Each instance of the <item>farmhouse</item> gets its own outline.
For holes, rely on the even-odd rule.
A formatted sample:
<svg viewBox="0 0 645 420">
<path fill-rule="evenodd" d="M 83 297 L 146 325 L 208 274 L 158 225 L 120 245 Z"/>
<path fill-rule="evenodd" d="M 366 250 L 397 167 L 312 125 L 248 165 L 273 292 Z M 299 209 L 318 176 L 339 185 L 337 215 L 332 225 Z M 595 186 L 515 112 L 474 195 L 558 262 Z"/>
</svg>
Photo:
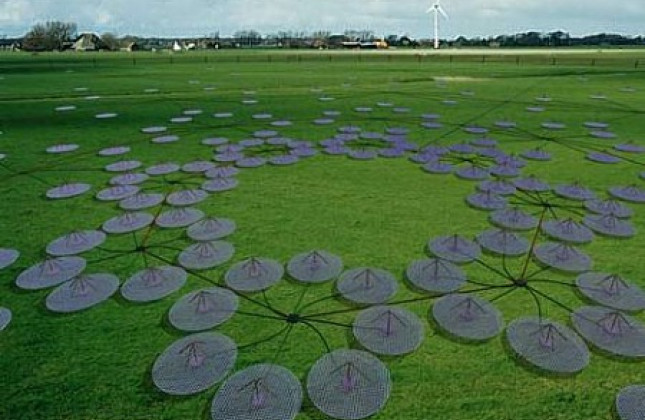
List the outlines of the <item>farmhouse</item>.
<svg viewBox="0 0 645 420">
<path fill-rule="evenodd" d="M 70 49 L 76 51 L 99 51 L 97 50 L 107 49 L 107 47 L 98 34 L 89 32 L 85 32 L 80 34 L 73 42 Z"/>
</svg>

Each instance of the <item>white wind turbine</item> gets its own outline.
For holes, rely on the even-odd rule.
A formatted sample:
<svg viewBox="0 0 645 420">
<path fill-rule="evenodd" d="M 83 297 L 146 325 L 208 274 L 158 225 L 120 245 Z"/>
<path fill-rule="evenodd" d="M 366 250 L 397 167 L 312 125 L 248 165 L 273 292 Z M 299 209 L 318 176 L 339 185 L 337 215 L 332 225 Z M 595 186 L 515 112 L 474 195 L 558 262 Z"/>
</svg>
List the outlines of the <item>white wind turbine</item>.
<svg viewBox="0 0 645 420">
<path fill-rule="evenodd" d="M 439 49 L 439 13 L 447 20 L 448 16 L 444 10 L 441 6 L 439 0 L 435 0 L 437 1 L 425 12 L 428 13 L 433 13 L 434 25 L 434 49 Z"/>
</svg>

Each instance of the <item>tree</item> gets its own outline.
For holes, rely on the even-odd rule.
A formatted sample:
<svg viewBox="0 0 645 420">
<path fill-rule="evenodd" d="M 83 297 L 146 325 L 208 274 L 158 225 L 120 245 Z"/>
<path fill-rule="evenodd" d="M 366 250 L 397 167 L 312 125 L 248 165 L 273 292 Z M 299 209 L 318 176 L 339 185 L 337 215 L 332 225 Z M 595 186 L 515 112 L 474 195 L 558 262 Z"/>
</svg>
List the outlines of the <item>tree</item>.
<svg viewBox="0 0 645 420">
<path fill-rule="evenodd" d="M 25 36 L 23 40 L 23 49 L 30 51 L 42 51 L 46 50 L 47 38 L 45 27 L 43 24 L 36 24 Z"/>
<path fill-rule="evenodd" d="M 72 41 L 76 35 L 77 27 L 75 23 L 70 22 L 52 21 L 35 24 L 29 32 L 25 36 L 23 40 L 23 48 L 28 50 L 45 51 L 62 50 L 68 42 Z"/>
<path fill-rule="evenodd" d="M 241 46 L 246 46 L 250 47 L 259 45 L 261 43 L 262 37 L 258 31 L 254 30 L 244 30 L 238 31 L 234 34 L 234 39 L 235 37 L 237 43 Z"/>
<path fill-rule="evenodd" d="M 106 48 L 112 51 L 118 50 L 121 46 L 121 39 L 120 41 L 116 34 L 109 32 L 108 32 L 101 35 L 101 39 Z"/>
</svg>

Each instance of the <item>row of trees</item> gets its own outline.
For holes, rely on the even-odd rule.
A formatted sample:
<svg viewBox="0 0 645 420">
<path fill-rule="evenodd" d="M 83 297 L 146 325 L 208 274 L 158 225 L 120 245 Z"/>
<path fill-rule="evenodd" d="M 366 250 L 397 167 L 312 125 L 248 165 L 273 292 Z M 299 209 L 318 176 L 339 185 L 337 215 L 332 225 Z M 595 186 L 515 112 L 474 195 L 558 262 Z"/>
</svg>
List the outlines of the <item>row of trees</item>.
<svg viewBox="0 0 645 420">
<path fill-rule="evenodd" d="M 244 30 L 236 32 L 232 37 L 223 37 L 217 32 L 207 36 L 183 40 L 198 48 L 206 48 L 247 47 L 320 48 L 340 46 L 344 41 L 373 41 L 379 38 L 370 30 L 356 30 L 350 29 L 341 34 L 334 34 L 329 31 L 322 30 L 309 33 L 302 31 L 282 31 L 264 35 L 256 30 Z M 575 37 L 561 31 L 546 33 L 532 31 L 518 34 L 484 38 L 469 38 L 461 36 L 453 40 L 442 41 L 442 45 L 452 47 L 550 47 L 573 46 L 612 46 L 645 45 L 645 37 L 631 37 L 615 34 L 599 34 L 581 37 Z M 63 50 L 70 47 L 77 36 L 77 25 L 72 22 L 51 21 L 37 24 L 21 39 L 21 49 L 33 51 L 44 51 Z M 127 36 L 120 37 L 112 33 L 105 33 L 100 36 L 101 41 L 100 48 L 110 50 L 117 50 L 130 47 L 135 44 L 141 49 L 158 49 L 167 48 L 173 44 L 176 39 Z M 429 44 L 429 40 L 416 41 L 406 36 L 389 35 L 385 40 L 391 46 L 411 47 Z"/>
<path fill-rule="evenodd" d="M 449 43 L 454 46 L 464 46 L 479 47 L 484 46 L 507 47 L 569 47 L 592 46 L 628 46 L 645 45 L 645 37 L 640 36 L 636 37 L 630 37 L 617 34 L 610 34 L 604 33 L 578 37 L 571 36 L 570 34 L 562 31 L 558 31 L 547 33 L 542 33 L 534 31 L 522 33 L 511 35 L 502 35 L 494 37 L 482 38 L 467 38 L 462 36 Z"/>
<path fill-rule="evenodd" d="M 72 22 L 48 21 L 48 22 L 35 24 L 29 32 L 24 37 L 22 41 L 22 48 L 29 50 L 38 50 L 51 51 L 64 49 L 66 44 L 76 37 L 77 31 L 77 25 Z"/>
</svg>

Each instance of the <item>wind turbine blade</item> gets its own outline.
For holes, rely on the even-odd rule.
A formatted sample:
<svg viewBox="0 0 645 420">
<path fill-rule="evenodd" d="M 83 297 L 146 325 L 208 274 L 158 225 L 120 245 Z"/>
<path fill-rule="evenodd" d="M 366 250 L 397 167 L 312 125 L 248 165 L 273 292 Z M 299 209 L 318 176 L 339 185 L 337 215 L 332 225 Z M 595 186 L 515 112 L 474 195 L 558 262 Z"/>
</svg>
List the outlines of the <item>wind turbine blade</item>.
<svg viewBox="0 0 645 420">
<path fill-rule="evenodd" d="M 426 13 L 430 13 L 435 11 L 434 5 L 433 7 L 431 7 L 428 9 L 427 9 Z"/>
<path fill-rule="evenodd" d="M 440 5 L 436 9 L 444 18 L 448 20 L 449 18 L 449 17 Z"/>
</svg>

